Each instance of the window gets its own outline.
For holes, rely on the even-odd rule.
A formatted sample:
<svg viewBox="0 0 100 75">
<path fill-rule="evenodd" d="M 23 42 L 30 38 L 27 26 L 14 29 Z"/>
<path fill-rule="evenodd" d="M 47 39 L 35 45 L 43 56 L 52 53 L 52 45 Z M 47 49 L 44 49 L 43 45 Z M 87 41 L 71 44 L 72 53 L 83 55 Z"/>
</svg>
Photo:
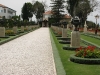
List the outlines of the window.
<svg viewBox="0 0 100 75">
<path fill-rule="evenodd" d="M 1 12 L 2 14 L 3 10 L 1 10 Z"/>
<path fill-rule="evenodd" d="M 13 14 L 13 12 L 9 10 L 8 11 L 9 14 Z"/>
<path fill-rule="evenodd" d="M 4 13 L 6 13 L 6 9 L 4 9 Z"/>
</svg>

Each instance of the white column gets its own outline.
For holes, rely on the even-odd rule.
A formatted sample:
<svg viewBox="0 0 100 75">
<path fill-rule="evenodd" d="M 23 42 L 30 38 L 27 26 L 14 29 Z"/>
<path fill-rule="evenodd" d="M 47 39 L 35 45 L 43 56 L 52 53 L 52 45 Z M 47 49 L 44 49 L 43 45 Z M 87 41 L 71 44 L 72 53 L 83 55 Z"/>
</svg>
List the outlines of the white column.
<svg viewBox="0 0 100 75">
<path fill-rule="evenodd" d="M 84 33 L 87 33 L 87 25 L 85 20 L 84 31 Z"/>
</svg>

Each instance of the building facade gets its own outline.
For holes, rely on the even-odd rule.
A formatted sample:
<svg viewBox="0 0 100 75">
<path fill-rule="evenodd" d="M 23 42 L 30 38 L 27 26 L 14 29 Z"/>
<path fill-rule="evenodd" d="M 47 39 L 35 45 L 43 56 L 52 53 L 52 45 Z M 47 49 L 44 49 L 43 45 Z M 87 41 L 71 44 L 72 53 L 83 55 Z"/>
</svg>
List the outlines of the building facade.
<svg viewBox="0 0 100 75">
<path fill-rule="evenodd" d="M 43 20 L 47 19 L 46 20 L 48 21 L 49 17 L 50 19 L 53 13 L 52 11 L 45 11 L 47 12 L 43 13 Z M 69 14 L 64 14 L 64 16 L 62 20 L 65 21 L 69 22 L 71 20 L 71 16 L 67 15 Z"/>
<path fill-rule="evenodd" d="M 1 4 L 0 5 L 0 19 L 4 19 L 2 18 L 9 19 L 13 17 L 11 16 L 16 16 L 16 11 L 8 7 Z"/>
</svg>

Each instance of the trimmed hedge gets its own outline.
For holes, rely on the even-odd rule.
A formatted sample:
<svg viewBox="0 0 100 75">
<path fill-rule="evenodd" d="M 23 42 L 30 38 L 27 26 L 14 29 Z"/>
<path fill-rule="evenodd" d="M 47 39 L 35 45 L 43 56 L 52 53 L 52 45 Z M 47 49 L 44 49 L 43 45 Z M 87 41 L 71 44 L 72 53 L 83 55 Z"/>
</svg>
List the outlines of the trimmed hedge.
<svg viewBox="0 0 100 75">
<path fill-rule="evenodd" d="M 100 58 L 86 58 L 76 57 L 74 54 L 70 56 L 70 61 L 77 63 L 84 64 L 100 64 Z"/>
<path fill-rule="evenodd" d="M 1 45 L 12 40 L 24 35 L 37 29 L 30 30 L 30 31 L 25 32 L 18 35 L 17 35 L 11 38 L 8 38 L 2 41 L 1 39 L 0 44 Z M 38 28 L 37 28 L 38 29 Z"/>
<path fill-rule="evenodd" d="M 70 41 L 60 40 L 59 43 L 64 44 L 70 44 Z"/>
<path fill-rule="evenodd" d="M 78 48 L 72 47 L 64 46 L 63 49 L 66 50 L 74 51 Z"/>
<path fill-rule="evenodd" d="M 87 36 L 98 39 L 99 41 L 100 39 L 100 37 L 99 36 L 94 34 L 95 35 L 91 34 L 81 33 L 83 35 Z"/>
<path fill-rule="evenodd" d="M 100 46 L 97 45 L 91 42 L 87 41 L 83 39 L 81 39 L 82 43 L 87 44 L 85 45 L 90 45 L 94 46 L 98 49 L 100 49 Z"/>
<path fill-rule="evenodd" d="M 66 37 L 67 38 L 59 37 L 56 39 L 61 40 L 70 41 L 71 39 L 72 38 Z"/>
</svg>

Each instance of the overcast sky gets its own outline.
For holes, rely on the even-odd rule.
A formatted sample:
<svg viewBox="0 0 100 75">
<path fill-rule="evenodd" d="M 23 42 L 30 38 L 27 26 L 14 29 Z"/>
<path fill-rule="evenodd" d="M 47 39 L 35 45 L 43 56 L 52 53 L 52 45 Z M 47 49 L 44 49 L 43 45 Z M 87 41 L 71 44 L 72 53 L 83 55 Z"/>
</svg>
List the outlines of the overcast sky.
<svg viewBox="0 0 100 75">
<path fill-rule="evenodd" d="M 17 11 L 16 14 L 16 15 L 20 15 L 21 13 L 21 8 L 22 8 L 24 3 L 27 2 L 31 2 L 32 4 L 32 1 L 46 1 L 46 4 L 50 5 L 48 4 L 50 4 L 50 0 L 0 0 L 0 4 L 2 4 Z M 99 12 L 93 12 L 88 18 L 88 20 L 95 22 L 96 22 L 95 17 L 94 16 L 98 14 L 100 16 Z M 98 20 L 98 23 L 100 23 L 100 17 Z"/>
</svg>

